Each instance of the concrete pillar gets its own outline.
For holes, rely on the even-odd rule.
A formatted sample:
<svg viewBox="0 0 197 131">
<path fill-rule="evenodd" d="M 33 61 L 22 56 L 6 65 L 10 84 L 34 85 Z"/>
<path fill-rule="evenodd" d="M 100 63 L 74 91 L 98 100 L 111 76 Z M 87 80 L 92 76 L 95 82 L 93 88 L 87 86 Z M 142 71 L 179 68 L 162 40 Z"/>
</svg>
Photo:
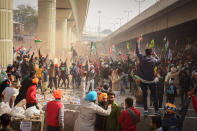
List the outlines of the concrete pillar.
<svg viewBox="0 0 197 131">
<path fill-rule="evenodd" d="M 48 54 L 50 59 L 55 57 L 55 49 L 56 29 L 56 0 L 38 0 L 38 38 L 42 40 L 42 41 L 39 46 L 40 46 L 41 50 L 41 53 Z"/>
<path fill-rule="evenodd" d="M 67 36 L 68 34 L 68 44 L 66 45 L 70 46 L 71 42 L 72 44 L 71 37 L 71 27 L 68 27 Z"/>
<path fill-rule="evenodd" d="M 64 55 L 65 50 L 67 42 L 67 19 L 57 19 L 56 22 L 56 56 L 60 57 L 60 58 L 64 59 L 65 56 Z"/>
<path fill-rule="evenodd" d="M 2 65 L 4 69 L 6 68 L 8 64 L 12 64 L 13 62 L 13 10 L 13 0 L 0 0 L 0 64 Z"/>
</svg>

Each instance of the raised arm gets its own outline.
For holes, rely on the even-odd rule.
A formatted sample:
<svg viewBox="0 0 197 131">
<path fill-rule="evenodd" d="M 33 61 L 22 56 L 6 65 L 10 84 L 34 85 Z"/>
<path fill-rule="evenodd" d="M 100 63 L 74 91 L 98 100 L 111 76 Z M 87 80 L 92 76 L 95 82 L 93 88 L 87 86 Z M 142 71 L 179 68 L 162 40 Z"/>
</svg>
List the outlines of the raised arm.
<svg viewBox="0 0 197 131">
<path fill-rule="evenodd" d="M 82 92 L 81 96 L 80 103 L 83 103 L 85 100 L 86 93 L 85 90 L 85 86 L 84 88 L 83 86 L 82 90 L 81 94 Z"/>
<path fill-rule="evenodd" d="M 109 116 L 111 112 L 111 105 L 107 107 L 109 108 L 106 110 L 101 107 L 97 105 L 96 106 L 95 110 L 97 114 L 104 116 Z"/>
<path fill-rule="evenodd" d="M 140 42 L 142 39 L 141 35 L 138 39 L 137 43 L 136 44 L 136 53 L 140 61 L 143 59 L 143 56 L 140 50 Z"/>
</svg>

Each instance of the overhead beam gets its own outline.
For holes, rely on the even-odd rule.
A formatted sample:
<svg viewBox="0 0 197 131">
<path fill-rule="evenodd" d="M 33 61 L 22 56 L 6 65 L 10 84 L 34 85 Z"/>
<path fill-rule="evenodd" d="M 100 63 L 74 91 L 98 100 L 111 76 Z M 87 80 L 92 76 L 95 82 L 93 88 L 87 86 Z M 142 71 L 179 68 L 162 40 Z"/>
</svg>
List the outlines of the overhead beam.
<svg viewBox="0 0 197 131">
<path fill-rule="evenodd" d="M 72 10 L 72 8 L 55 8 L 58 10 Z"/>
</svg>

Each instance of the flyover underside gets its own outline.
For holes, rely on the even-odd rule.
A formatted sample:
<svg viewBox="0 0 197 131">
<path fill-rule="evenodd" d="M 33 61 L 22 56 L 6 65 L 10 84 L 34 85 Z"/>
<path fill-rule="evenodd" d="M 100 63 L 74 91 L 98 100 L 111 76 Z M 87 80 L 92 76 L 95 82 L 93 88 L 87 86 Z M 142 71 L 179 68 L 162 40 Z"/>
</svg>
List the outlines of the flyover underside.
<svg viewBox="0 0 197 131">
<path fill-rule="evenodd" d="M 181 5 L 181 6 L 170 10 L 170 12 L 166 12 L 166 14 L 164 10 L 162 14 L 162 12 L 158 12 L 163 15 L 157 16 L 153 16 L 144 21 L 141 22 L 119 34 L 115 36 L 108 39 L 109 42 L 115 44 L 120 43 L 129 40 L 133 39 L 142 34 L 143 35 L 150 34 L 148 33 L 156 32 L 173 27 L 180 24 L 185 23 L 189 21 L 197 19 L 197 2 L 196 0 L 192 0 L 184 5 Z"/>
<path fill-rule="evenodd" d="M 196 35 L 197 29 L 197 19 L 190 21 L 173 27 L 159 31 L 154 32 L 147 34 L 143 36 L 143 46 L 141 47 L 145 47 L 145 44 L 148 43 L 150 44 L 150 42 L 153 38 L 155 41 L 155 48 L 160 49 L 164 48 L 164 44 L 163 40 L 166 35 L 167 38 L 170 42 L 170 46 L 174 47 L 175 43 L 176 39 L 177 40 L 177 44 L 176 48 L 179 49 L 179 48 L 184 46 L 188 43 L 195 43 L 193 42 L 197 41 L 197 33 Z M 128 52 L 127 47 L 126 41 L 119 43 L 115 45 L 116 47 L 116 49 L 120 50 L 123 52 Z M 134 38 L 127 41 L 130 43 L 130 46 L 132 52 L 136 47 L 136 43 L 137 37 Z"/>
</svg>

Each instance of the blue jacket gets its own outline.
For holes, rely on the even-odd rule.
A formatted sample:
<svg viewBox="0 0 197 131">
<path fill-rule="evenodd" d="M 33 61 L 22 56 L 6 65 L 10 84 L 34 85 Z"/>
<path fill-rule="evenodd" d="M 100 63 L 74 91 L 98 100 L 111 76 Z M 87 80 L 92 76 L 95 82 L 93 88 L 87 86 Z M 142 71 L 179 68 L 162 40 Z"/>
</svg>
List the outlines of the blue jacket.
<svg viewBox="0 0 197 131">
<path fill-rule="evenodd" d="M 140 62 L 137 69 L 137 75 L 143 79 L 147 81 L 153 81 L 155 79 L 154 72 L 155 66 L 159 65 L 160 63 L 160 59 L 157 57 L 147 56 L 143 56 L 139 48 L 140 45 L 137 42 L 136 45 L 136 53 L 138 57 Z"/>
</svg>

